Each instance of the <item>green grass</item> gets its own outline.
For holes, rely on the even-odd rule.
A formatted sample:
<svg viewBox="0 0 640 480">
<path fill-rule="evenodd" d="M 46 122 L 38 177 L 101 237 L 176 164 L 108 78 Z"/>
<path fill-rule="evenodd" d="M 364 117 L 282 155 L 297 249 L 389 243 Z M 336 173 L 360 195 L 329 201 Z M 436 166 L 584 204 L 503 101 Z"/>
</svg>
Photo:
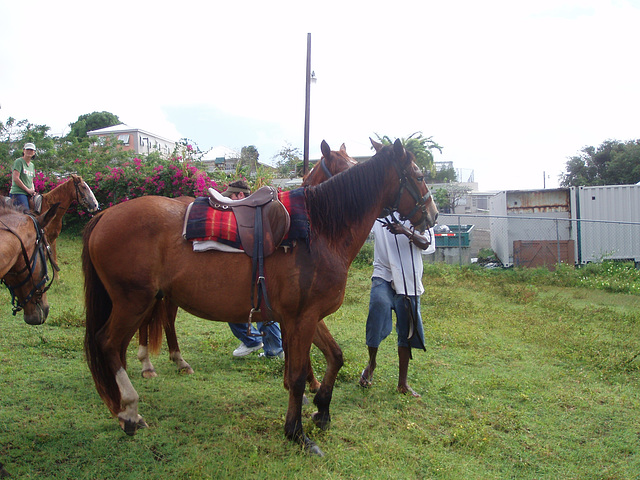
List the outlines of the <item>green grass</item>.
<svg viewBox="0 0 640 480">
<path fill-rule="evenodd" d="M 421 479 L 639 479 L 640 465 L 640 301 L 637 272 L 619 264 L 550 273 L 542 270 L 487 270 L 427 264 L 424 279 L 427 290 L 422 299 L 427 352 L 415 351 L 409 372 L 410 384 L 423 395 L 418 400 L 396 394 L 397 368 L 395 333 L 382 344 L 372 389 L 362 390 L 356 381 L 367 360 L 364 335 L 371 267 L 352 267 L 343 307 L 326 321 L 345 354 L 345 365 L 339 374 L 332 404 L 332 429 L 319 432 L 310 419 L 314 406 L 303 406 L 304 427 L 327 455 L 313 459 L 283 437 L 283 425 L 288 397 L 282 386 L 283 362 L 257 358 L 234 359 L 230 353 L 238 344 L 225 324 L 204 321 L 181 312 L 176 325 L 183 354 L 195 370 L 194 376 L 178 375 L 165 349 L 153 359 L 160 377 L 143 381 L 135 354 L 135 340 L 129 350 L 129 374 L 141 397 L 140 411 L 150 426 L 133 437 L 124 435 L 98 396 L 83 357 L 83 312 L 79 238 L 63 234 L 58 243 L 62 273 L 50 292 L 51 314 L 46 324 L 32 328 L 11 314 L 8 291 L 0 290 L 0 440 L 0 459 L 15 478 L 106 479 L 224 478 Z M 325 370 L 323 356 L 314 347 L 311 360 L 319 375 Z"/>
</svg>

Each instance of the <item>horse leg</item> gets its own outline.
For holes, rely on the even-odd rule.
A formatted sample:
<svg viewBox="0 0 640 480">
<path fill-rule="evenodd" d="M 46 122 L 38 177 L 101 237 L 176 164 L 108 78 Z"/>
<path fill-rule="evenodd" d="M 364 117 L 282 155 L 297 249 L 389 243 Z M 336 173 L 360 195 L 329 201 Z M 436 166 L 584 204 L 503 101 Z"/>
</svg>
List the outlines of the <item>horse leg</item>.
<svg viewBox="0 0 640 480">
<path fill-rule="evenodd" d="M 108 365 L 108 369 L 115 378 L 120 396 L 120 403 L 116 412 L 121 428 L 129 435 L 134 435 L 138 428 L 145 428 L 147 424 L 138 412 L 139 395 L 133 386 L 126 372 L 126 358 L 127 348 L 131 339 L 150 313 L 149 311 L 137 316 L 131 313 L 134 308 L 128 305 L 114 305 L 108 322 L 98 334 L 97 339 L 104 363 Z"/>
<path fill-rule="evenodd" d="M 314 334 L 313 344 L 317 346 L 323 353 L 327 360 L 327 355 L 326 350 L 327 348 L 325 339 L 327 335 L 331 338 L 331 336 L 325 323 L 324 320 L 320 320 L 316 329 L 315 336 Z M 311 363 L 309 363 L 309 370 L 307 378 L 307 383 L 309 384 L 309 388 L 310 392 L 315 393 L 318 391 L 321 385 L 319 381 L 315 377 Z"/>
<path fill-rule="evenodd" d="M 148 347 L 149 339 L 148 325 L 145 323 L 140 328 L 138 332 L 138 337 L 139 345 L 137 355 L 138 360 L 142 363 L 142 378 L 152 378 L 157 377 L 157 373 L 151 361 Z"/>
<path fill-rule="evenodd" d="M 324 431 L 330 427 L 330 405 L 334 386 L 337 375 L 344 362 L 342 352 L 329 331 L 323 320 L 318 325 L 314 338 L 314 342 L 323 353 L 327 363 L 325 374 L 313 401 L 318 408 L 318 412 L 314 413 L 312 417 L 315 424 Z"/>
<path fill-rule="evenodd" d="M 285 385 L 289 391 L 289 401 L 285 424 L 285 434 L 287 438 L 300 444 L 307 452 L 320 456 L 325 456 L 320 449 L 304 432 L 301 419 L 303 398 L 309 369 L 309 353 L 316 322 L 312 320 L 300 320 L 300 322 L 287 324 L 283 330 L 286 365 L 285 374 Z"/>
<path fill-rule="evenodd" d="M 178 307 L 172 302 L 165 298 L 163 302 L 165 310 L 166 320 L 164 327 L 171 360 L 176 364 L 179 373 L 188 374 L 193 374 L 194 372 L 193 368 L 183 359 L 179 347 L 175 327 L 175 323 Z"/>
</svg>

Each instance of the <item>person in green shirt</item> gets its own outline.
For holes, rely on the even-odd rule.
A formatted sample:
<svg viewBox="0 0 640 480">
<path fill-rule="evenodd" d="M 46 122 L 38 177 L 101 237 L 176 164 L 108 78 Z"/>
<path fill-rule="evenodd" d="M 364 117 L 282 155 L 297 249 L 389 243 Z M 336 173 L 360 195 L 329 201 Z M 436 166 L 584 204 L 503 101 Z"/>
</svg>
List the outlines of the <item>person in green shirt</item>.
<svg viewBox="0 0 640 480">
<path fill-rule="evenodd" d="M 36 146 L 32 143 L 25 143 L 23 150 L 23 156 L 19 158 L 14 162 L 12 172 L 12 184 L 9 195 L 15 205 L 21 206 L 26 210 L 30 209 L 28 200 L 36 193 L 33 185 L 33 181 L 35 174 L 34 166 L 32 161 L 36 153 Z"/>
</svg>

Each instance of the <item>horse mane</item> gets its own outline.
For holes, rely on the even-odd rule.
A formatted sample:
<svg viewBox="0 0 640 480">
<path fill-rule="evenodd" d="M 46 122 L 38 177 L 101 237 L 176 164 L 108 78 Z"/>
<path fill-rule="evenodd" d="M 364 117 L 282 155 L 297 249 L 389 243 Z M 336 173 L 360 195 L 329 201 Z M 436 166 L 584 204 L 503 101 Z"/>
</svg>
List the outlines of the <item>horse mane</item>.
<svg viewBox="0 0 640 480">
<path fill-rule="evenodd" d="M 17 214 L 15 213 L 21 214 L 25 213 L 24 212 L 23 208 L 19 206 L 14 205 L 11 201 L 8 203 L 4 201 L 0 201 L 0 215 Z"/>
<path fill-rule="evenodd" d="M 344 235 L 345 231 L 351 230 L 353 224 L 360 221 L 366 213 L 370 211 L 372 202 L 383 188 L 387 172 L 391 165 L 393 153 L 391 147 L 385 147 L 367 161 L 354 166 L 318 185 L 307 187 L 305 197 L 306 205 L 313 231 L 320 232 L 332 239 L 337 239 Z"/>
</svg>

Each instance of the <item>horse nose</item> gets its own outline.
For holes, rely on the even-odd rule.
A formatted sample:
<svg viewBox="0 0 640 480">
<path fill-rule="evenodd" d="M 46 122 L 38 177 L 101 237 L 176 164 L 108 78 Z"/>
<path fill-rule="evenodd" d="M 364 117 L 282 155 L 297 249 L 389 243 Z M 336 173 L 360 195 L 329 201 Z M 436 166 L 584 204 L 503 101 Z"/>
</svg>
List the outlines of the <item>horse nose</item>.
<svg viewBox="0 0 640 480">
<path fill-rule="evenodd" d="M 436 223 L 438 218 L 439 214 L 437 211 L 434 218 L 434 224 Z"/>
<path fill-rule="evenodd" d="M 30 314 L 25 313 L 23 318 L 26 323 L 30 325 L 39 325 L 43 324 L 46 320 L 49 312 L 49 305 L 47 304 L 42 305 L 38 302 L 35 306 L 34 312 Z"/>
</svg>

